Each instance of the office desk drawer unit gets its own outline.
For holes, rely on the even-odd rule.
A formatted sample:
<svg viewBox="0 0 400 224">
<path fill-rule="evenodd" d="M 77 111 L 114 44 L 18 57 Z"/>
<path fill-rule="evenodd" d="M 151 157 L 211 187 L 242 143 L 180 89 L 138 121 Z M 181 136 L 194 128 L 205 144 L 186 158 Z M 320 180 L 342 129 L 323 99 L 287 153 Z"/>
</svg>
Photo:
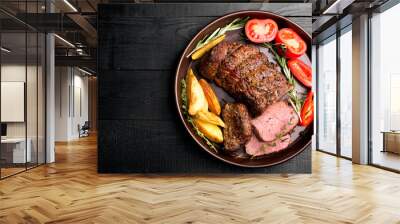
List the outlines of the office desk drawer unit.
<svg viewBox="0 0 400 224">
<path fill-rule="evenodd" d="M 396 132 L 392 131 L 394 132 L 382 132 L 383 134 L 383 152 L 390 152 L 398 154 L 400 154 L 400 132 Z"/>
<path fill-rule="evenodd" d="M 8 163 L 18 164 L 20 163 L 31 162 L 32 155 L 31 150 L 32 141 L 28 137 L 27 142 L 27 147 L 25 147 L 26 143 L 24 138 L 10 138 L 8 139 L 2 139 L 1 141 L 2 153 L 2 159 L 3 159 Z M 4 156 L 3 154 L 4 151 Z"/>
</svg>

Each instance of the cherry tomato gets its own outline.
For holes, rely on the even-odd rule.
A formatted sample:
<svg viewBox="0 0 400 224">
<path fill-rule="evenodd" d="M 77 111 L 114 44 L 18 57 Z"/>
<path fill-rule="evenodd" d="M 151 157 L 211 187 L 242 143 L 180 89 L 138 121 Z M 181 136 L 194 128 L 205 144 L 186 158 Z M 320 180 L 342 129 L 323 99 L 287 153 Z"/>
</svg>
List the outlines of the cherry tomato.
<svg viewBox="0 0 400 224">
<path fill-rule="evenodd" d="M 301 37 L 291 29 L 289 28 L 284 28 L 280 30 L 279 30 L 275 40 L 276 44 L 283 44 L 286 48 L 285 52 L 285 56 L 288 58 L 297 58 L 304 54 L 305 53 L 307 49 L 307 45 Z"/>
<path fill-rule="evenodd" d="M 278 31 L 278 26 L 276 22 L 274 20 L 270 19 L 251 19 L 246 23 L 245 28 L 245 33 L 248 39 L 253 42 L 256 43 L 260 43 L 269 42 L 275 39 L 276 36 Z"/>
<path fill-rule="evenodd" d="M 313 93 L 314 92 L 310 91 L 307 96 L 304 103 L 300 113 L 301 120 L 300 125 L 303 126 L 307 126 L 313 121 L 314 117 L 314 108 Z"/>
<path fill-rule="evenodd" d="M 298 59 L 290 59 L 288 62 L 288 66 L 293 75 L 297 78 L 297 80 L 301 82 L 304 86 L 311 88 L 312 86 L 312 72 L 311 67 L 306 64 L 302 61 Z"/>
</svg>

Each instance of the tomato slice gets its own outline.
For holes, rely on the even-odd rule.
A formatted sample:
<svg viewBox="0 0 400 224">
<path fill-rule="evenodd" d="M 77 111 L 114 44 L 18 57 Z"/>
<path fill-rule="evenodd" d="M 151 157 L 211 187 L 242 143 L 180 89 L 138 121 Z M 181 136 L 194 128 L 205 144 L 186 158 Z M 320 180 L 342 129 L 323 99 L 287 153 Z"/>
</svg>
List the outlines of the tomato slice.
<svg viewBox="0 0 400 224">
<path fill-rule="evenodd" d="M 303 105 L 302 109 L 300 113 L 301 120 L 300 125 L 303 126 L 307 126 L 313 121 L 314 117 L 314 106 L 313 95 L 314 95 L 312 91 L 310 91 L 307 96 Z"/>
<path fill-rule="evenodd" d="M 245 33 L 248 39 L 253 42 L 256 43 L 260 43 L 269 42 L 275 39 L 276 36 L 278 31 L 278 26 L 276 22 L 274 20 L 270 19 L 251 19 L 246 23 L 245 28 Z"/>
<path fill-rule="evenodd" d="M 288 66 L 293 75 L 305 86 L 311 88 L 312 86 L 312 72 L 311 67 L 306 64 L 302 61 L 298 59 L 290 59 L 288 62 Z"/>
<path fill-rule="evenodd" d="M 285 56 L 288 58 L 297 58 L 299 57 L 305 53 L 307 49 L 307 45 L 298 34 L 291 29 L 289 28 L 284 28 L 280 30 L 279 30 L 277 35 L 276 38 L 276 44 L 282 44 L 286 47 Z"/>
</svg>

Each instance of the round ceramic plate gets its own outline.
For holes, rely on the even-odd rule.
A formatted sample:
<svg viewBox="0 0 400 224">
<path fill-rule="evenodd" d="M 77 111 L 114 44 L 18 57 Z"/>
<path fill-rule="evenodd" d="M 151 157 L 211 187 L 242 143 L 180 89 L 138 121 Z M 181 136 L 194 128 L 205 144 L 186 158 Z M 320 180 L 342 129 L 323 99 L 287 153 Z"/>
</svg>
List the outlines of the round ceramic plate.
<svg viewBox="0 0 400 224">
<path fill-rule="evenodd" d="M 204 140 L 198 136 L 193 128 L 183 115 L 181 93 L 181 80 L 185 78 L 188 69 L 192 68 L 199 80 L 200 78 L 198 68 L 198 60 L 192 61 L 188 55 L 195 47 L 198 42 L 206 36 L 209 35 L 219 27 L 223 27 L 237 18 L 244 18 L 246 17 L 262 19 L 269 18 L 275 20 L 280 28 L 288 27 L 292 29 L 301 36 L 304 41 L 308 44 L 308 49 L 306 54 L 300 58 L 305 63 L 311 65 L 310 57 L 311 47 L 311 36 L 298 25 L 286 18 L 269 12 L 261 11 L 239 11 L 224 16 L 215 20 L 202 29 L 190 42 L 181 56 L 176 73 L 175 82 L 175 92 L 176 104 L 179 115 L 187 130 L 200 147 L 213 156 L 225 162 L 239 166 L 246 167 L 265 167 L 270 166 L 284 162 L 295 156 L 301 152 L 311 144 L 312 129 L 313 123 L 306 128 L 299 126 L 296 127 L 291 135 L 291 143 L 287 148 L 278 152 L 263 156 L 255 157 L 234 155 L 226 153 L 223 149 L 223 144 L 218 152 L 208 146 Z M 222 109 L 226 102 L 235 102 L 235 100 L 231 97 L 221 88 L 212 83 L 211 84 L 220 102 Z M 243 29 L 227 32 L 225 41 L 243 41 L 242 38 Z M 308 90 L 299 84 L 295 87 L 299 94 L 305 94 Z M 274 58 L 268 50 L 264 48 L 259 49 L 266 54 L 268 58 L 274 62 Z"/>
</svg>

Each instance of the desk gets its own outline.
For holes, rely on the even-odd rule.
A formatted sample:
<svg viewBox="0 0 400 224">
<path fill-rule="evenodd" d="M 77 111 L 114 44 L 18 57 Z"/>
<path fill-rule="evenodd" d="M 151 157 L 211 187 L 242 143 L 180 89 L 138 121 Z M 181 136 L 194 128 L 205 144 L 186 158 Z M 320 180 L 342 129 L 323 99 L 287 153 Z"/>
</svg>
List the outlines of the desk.
<svg viewBox="0 0 400 224">
<path fill-rule="evenodd" d="M 28 142 L 25 152 L 25 147 L 26 143 L 25 142 L 25 138 L 4 138 L 6 139 L 1 139 L 2 150 L 2 154 L 4 152 L 10 152 L 5 154 L 8 156 L 6 157 L 10 157 L 10 158 L 6 158 L 6 161 L 9 160 L 8 162 L 13 163 L 20 163 L 31 162 L 31 139 L 29 138 L 26 139 L 26 142 Z M 9 154 L 12 154 L 12 160 L 11 162 L 11 155 Z M 4 159 L 3 155 L 2 156 Z"/>
<path fill-rule="evenodd" d="M 383 131 L 383 152 L 390 152 L 400 154 L 400 131 Z"/>
</svg>

